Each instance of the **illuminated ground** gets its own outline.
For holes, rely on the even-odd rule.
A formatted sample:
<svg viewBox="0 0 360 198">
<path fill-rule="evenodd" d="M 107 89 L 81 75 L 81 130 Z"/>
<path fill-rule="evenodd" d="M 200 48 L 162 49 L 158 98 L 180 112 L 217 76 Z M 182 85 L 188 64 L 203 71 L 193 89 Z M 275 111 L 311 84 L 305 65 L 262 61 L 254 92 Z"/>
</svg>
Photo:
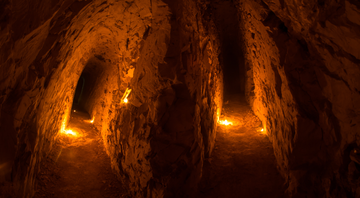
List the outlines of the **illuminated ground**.
<svg viewBox="0 0 360 198">
<path fill-rule="evenodd" d="M 86 197 L 128 197 L 121 184 L 111 170 L 110 159 L 106 154 L 100 136 L 89 121 L 90 119 L 87 114 L 79 112 L 72 112 L 71 119 L 67 129 L 71 128 L 76 133 L 75 136 L 71 135 L 61 135 L 52 152 L 48 158 L 44 160 L 41 166 L 41 171 L 38 177 L 37 191 L 34 197 L 56 197 L 63 198 L 72 197 L 77 198 Z"/>
<path fill-rule="evenodd" d="M 253 198 L 280 198 L 284 197 L 284 180 L 278 172 L 276 166 L 275 157 L 273 153 L 272 145 L 266 135 L 261 130 L 261 122 L 252 112 L 242 96 L 236 95 L 229 97 L 229 102 L 224 102 L 223 117 L 219 120 L 226 120 L 234 124 L 226 126 L 222 125 L 218 126 L 216 139 L 215 148 L 210 159 L 204 163 L 204 168 L 203 177 L 200 184 L 200 193 L 198 197 L 210 198 L 214 197 L 232 198 L 236 197 Z"/>
<path fill-rule="evenodd" d="M 284 180 L 277 171 L 272 146 L 266 135 L 261 130 L 261 122 L 252 112 L 242 96 L 232 96 L 228 102 L 224 101 L 224 114 L 219 121 L 233 122 L 229 126 L 222 125 L 218 126 L 215 147 L 211 158 L 204 163 L 203 178 L 199 184 L 200 192 L 196 197 L 203 198 L 213 198 L 217 197 L 230 198 L 236 197 L 253 198 L 284 198 Z M 77 112 L 72 114 L 71 120 L 68 128 L 74 129 L 76 137 L 69 135 L 60 137 L 50 157 L 44 160 L 38 179 L 39 183 L 35 197 L 128 197 L 121 184 L 111 170 L 110 161 L 104 150 L 100 137 L 93 127 L 87 114 Z"/>
</svg>

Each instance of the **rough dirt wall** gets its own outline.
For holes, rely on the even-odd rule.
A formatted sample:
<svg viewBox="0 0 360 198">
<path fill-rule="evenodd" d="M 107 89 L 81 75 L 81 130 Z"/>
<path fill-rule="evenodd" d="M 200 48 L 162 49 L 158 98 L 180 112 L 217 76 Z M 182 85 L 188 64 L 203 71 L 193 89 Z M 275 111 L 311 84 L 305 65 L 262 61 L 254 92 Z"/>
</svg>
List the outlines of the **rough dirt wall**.
<svg viewBox="0 0 360 198">
<path fill-rule="evenodd" d="M 204 30 L 199 5 L 192 1 L 170 1 L 165 3 L 155 2 L 156 6 L 152 6 L 153 18 L 153 23 L 161 24 L 157 26 L 153 25 L 149 28 L 146 38 L 141 42 L 140 57 L 135 69 L 133 78 L 130 84 L 132 91 L 129 98 L 129 104 L 119 106 L 112 114 L 109 128 L 102 132 L 107 142 L 113 166 L 124 180 L 128 182 L 134 197 L 174 197 L 189 196 L 196 187 L 198 181 L 200 180 L 204 156 L 211 153 L 215 138 L 215 128 L 222 101 L 222 76 L 217 59 L 218 53 L 217 41 L 214 35 Z M 160 17 L 165 13 L 167 17 Z"/>
<path fill-rule="evenodd" d="M 221 112 L 222 92 L 222 75 L 217 61 L 218 49 L 215 35 L 207 32 L 202 25 L 201 7 L 192 1 L 167 2 L 138 0 L 132 1 L 81 1 L 70 0 L 58 2 L 37 2 L 25 3 L 18 1 L 6 1 L 1 4 L 0 57 L 0 90 L 1 134 L 0 143 L 1 185 L 7 184 L 8 189 L 14 189 L 15 196 L 31 197 L 35 186 L 35 178 L 41 159 L 46 155 L 60 130 L 66 127 L 77 82 L 88 61 L 95 58 L 102 62 L 105 74 L 98 81 L 106 86 L 96 88 L 92 94 L 95 98 L 87 104 L 88 111 L 95 119 L 95 126 L 101 131 L 107 151 L 111 158 L 113 167 L 121 178 L 125 178 L 134 196 L 140 197 L 147 196 L 157 197 L 172 196 L 177 193 L 189 194 L 201 176 L 202 161 L 205 155 L 210 155 L 214 143 L 216 121 Z M 120 100 L 126 88 L 133 89 L 127 105 L 120 104 Z"/>
<path fill-rule="evenodd" d="M 40 160 L 51 148 L 57 133 L 67 124 L 69 113 L 76 84 L 87 61 L 95 56 L 102 55 L 103 60 L 115 65 L 122 73 L 128 69 L 121 66 L 130 65 L 133 61 L 131 53 L 138 46 L 137 42 L 144 33 L 146 28 L 146 22 L 150 17 L 147 12 L 141 12 L 145 9 L 139 2 L 89 1 L 64 1 L 52 4 L 45 2 L 32 2 L 28 4 L 16 1 L 4 2 L 1 24 L 1 104 L 1 171 L 1 182 L 12 181 L 12 183 L 7 182 L 9 189 L 13 186 L 17 195 L 30 197 L 33 193 L 35 182 L 35 175 L 38 170 Z M 118 64 L 121 57 L 125 60 L 122 65 Z M 131 23 L 130 17 L 139 23 Z"/>
<path fill-rule="evenodd" d="M 262 1 L 239 1 L 238 6 L 243 24 L 248 73 L 247 94 L 254 111 L 261 119 L 273 144 L 275 153 L 281 173 L 287 180 L 289 193 L 301 197 L 359 197 L 359 181 L 356 175 L 359 171 L 350 159 L 350 152 L 359 145 L 360 99 L 360 70 L 359 66 L 360 60 L 360 41 L 359 34 L 360 16 L 359 3 L 355 1 L 277 1 L 266 0 Z"/>
<path fill-rule="evenodd" d="M 76 83 L 71 81 L 67 85 L 50 83 L 51 78 L 57 79 L 72 72 L 76 74 L 80 69 L 74 69 L 70 72 L 62 67 L 63 73 L 52 74 L 59 66 L 58 55 L 61 45 L 57 43 L 64 34 L 62 26 L 56 26 L 57 22 L 61 24 L 68 23 L 78 11 L 77 7 L 86 4 L 77 2 L 65 2 L 57 5 L 46 2 L 38 2 L 26 3 L 18 1 L 3 1 L 0 39 L 1 37 L 1 57 L 0 61 L 1 69 L 1 90 L 2 94 L 0 99 L 1 117 L 1 161 L 2 167 L 1 171 L 5 176 L 2 181 L 13 181 L 8 187 L 9 190 L 13 186 L 17 196 L 31 196 L 35 183 L 34 178 L 44 152 L 49 150 L 56 134 L 60 130 L 66 109 L 69 108 L 70 98 L 64 93 Z M 60 15 L 64 12 L 68 13 L 67 17 Z M 71 3 L 74 7 L 69 11 Z"/>
</svg>

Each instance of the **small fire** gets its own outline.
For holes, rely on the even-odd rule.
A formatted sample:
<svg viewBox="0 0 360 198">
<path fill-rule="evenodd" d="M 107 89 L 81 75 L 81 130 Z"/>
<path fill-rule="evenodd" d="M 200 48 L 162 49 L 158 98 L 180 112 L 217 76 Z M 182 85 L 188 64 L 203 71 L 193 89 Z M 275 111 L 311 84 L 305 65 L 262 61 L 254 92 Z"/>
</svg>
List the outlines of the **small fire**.
<svg viewBox="0 0 360 198">
<path fill-rule="evenodd" d="M 266 129 L 264 128 L 262 128 L 256 131 L 263 133 L 261 134 L 266 134 Z"/>
<path fill-rule="evenodd" d="M 60 133 L 61 135 L 65 135 L 69 136 L 70 135 L 74 137 L 77 137 L 78 135 L 79 134 L 71 129 L 65 129 L 67 128 L 66 126 L 66 122 L 68 117 L 66 115 L 63 121 L 61 126 Z"/>
<path fill-rule="evenodd" d="M 85 122 L 92 123 L 94 123 L 95 117 L 93 117 L 92 120 L 85 120 Z"/>
<path fill-rule="evenodd" d="M 123 103 L 128 103 L 128 99 L 127 99 L 131 91 L 132 90 L 127 88 L 126 91 L 125 91 L 123 96 L 121 100 Z"/>
<path fill-rule="evenodd" d="M 78 135 L 78 133 L 77 132 L 72 130 L 73 129 L 64 129 L 64 127 L 61 131 L 61 134 L 69 136 L 77 137 Z"/>
<path fill-rule="evenodd" d="M 75 132 L 70 129 L 66 130 L 65 129 L 64 133 L 67 134 L 75 136 L 77 135 L 76 132 Z"/>
<path fill-rule="evenodd" d="M 225 126 L 229 125 L 232 125 L 233 123 L 226 120 L 220 120 L 219 123 L 223 125 L 227 125 Z"/>
</svg>

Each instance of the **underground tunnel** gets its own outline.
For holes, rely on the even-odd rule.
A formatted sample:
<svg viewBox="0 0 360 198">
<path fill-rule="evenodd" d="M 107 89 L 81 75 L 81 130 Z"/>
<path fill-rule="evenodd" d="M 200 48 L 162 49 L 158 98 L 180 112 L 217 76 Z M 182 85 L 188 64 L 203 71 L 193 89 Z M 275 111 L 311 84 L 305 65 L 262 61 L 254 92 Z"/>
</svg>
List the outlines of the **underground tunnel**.
<svg viewBox="0 0 360 198">
<path fill-rule="evenodd" d="M 360 48 L 360 2 L 353 0 L 278 1 L 274 0 L 71 0 L 43 1 L 5 0 L 0 3 L 0 197 L 205 197 L 273 197 L 316 198 L 360 197 Z"/>
</svg>

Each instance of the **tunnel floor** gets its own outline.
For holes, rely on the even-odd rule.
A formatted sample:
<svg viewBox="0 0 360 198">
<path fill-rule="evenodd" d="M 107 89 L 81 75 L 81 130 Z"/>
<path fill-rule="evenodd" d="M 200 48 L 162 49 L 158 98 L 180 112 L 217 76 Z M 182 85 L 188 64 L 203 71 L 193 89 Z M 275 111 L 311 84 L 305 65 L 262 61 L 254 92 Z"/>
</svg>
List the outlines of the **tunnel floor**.
<svg viewBox="0 0 360 198">
<path fill-rule="evenodd" d="M 231 198 L 235 197 L 258 198 L 264 197 L 269 198 L 285 198 L 285 192 L 284 180 L 278 171 L 273 150 L 272 145 L 267 136 L 261 130 L 261 122 L 254 114 L 246 102 L 244 96 L 240 95 L 230 95 L 228 101 L 224 103 L 223 114 L 220 120 L 226 119 L 234 124 L 226 126 L 218 124 L 215 147 L 211 156 L 204 164 L 203 176 L 199 186 L 199 193 L 198 197 L 210 198 L 215 197 Z"/>
<path fill-rule="evenodd" d="M 68 129 L 72 129 L 78 134 L 75 136 L 70 135 L 66 136 L 61 134 L 48 157 L 44 159 L 41 165 L 40 173 L 37 178 L 38 183 L 36 192 L 34 197 L 57 197 L 55 198 L 74 197 L 78 198 L 85 197 L 128 197 L 123 185 L 112 172 L 110 160 L 105 151 L 100 134 L 95 129 L 93 125 L 89 121 L 90 119 L 88 114 L 76 111 L 76 113 L 72 112 Z"/>
</svg>

